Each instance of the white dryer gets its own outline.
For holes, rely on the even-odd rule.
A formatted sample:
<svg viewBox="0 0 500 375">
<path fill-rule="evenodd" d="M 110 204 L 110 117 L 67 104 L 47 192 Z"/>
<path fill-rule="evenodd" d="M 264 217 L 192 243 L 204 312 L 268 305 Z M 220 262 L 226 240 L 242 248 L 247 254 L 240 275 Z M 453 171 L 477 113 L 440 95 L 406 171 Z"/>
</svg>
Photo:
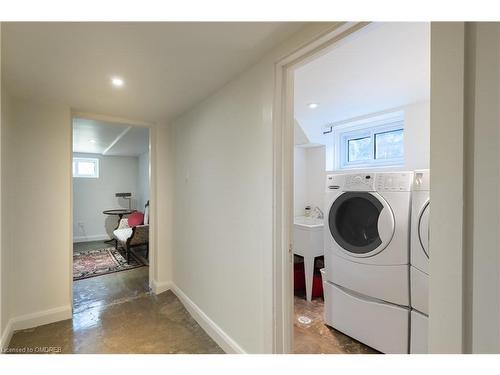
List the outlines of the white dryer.
<svg viewBox="0 0 500 375">
<path fill-rule="evenodd" d="M 429 281 L 429 259 L 430 255 L 429 242 L 430 189 L 430 175 L 429 170 L 418 170 L 414 172 L 414 179 L 412 191 L 412 198 L 410 264 L 411 306 L 412 310 L 411 317 L 411 330 L 410 353 L 427 353 L 427 332 L 429 308 L 428 309 Z"/>
<path fill-rule="evenodd" d="M 385 173 L 365 173 L 328 175 L 326 191 L 325 262 L 326 269 L 325 316 L 327 324 L 383 352 L 390 353 L 408 353 L 409 301 L 409 231 L 411 186 L 413 179 L 413 172 L 387 172 Z"/>
</svg>

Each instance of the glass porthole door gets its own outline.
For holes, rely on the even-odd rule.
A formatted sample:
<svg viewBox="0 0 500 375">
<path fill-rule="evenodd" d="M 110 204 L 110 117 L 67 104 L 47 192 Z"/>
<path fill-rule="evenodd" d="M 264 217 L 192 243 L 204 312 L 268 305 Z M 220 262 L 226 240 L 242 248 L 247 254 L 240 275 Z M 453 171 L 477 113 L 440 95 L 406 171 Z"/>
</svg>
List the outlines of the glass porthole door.
<svg viewBox="0 0 500 375">
<path fill-rule="evenodd" d="M 418 233 L 421 246 L 425 254 L 428 258 L 430 257 L 429 244 L 429 223 L 430 207 L 430 203 L 428 200 L 423 207 L 419 215 Z"/>
<path fill-rule="evenodd" d="M 362 192 L 345 192 L 338 197 L 331 205 L 328 218 L 328 223 L 330 232 L 333 238 L 342 249 L 348 254 L 355 257 L 367 257 L 377 254 L 385 248 L 392 238 L 394 231 L 394 218 L 391 210 L 387 203 L 381 196 L 376 193 Z"/>
</svg>

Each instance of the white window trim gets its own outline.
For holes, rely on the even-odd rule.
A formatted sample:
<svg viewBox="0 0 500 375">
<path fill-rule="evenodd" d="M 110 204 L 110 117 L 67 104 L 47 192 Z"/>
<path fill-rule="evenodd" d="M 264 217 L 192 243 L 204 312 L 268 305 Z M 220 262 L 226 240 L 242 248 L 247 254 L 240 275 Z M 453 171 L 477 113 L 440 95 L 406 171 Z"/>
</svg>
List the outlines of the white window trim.
<svg viewBox="0 0 500 375">
<path fill-rule="evenodd" d="M 404 117 L 404 111 L 400 110 L 396 111 L 386 112 L 380 114 L 367 116 L 354 120 L 331 125 L 333 136 L 335 162 L 334 169 L 340 171 L 353 169 L 376 168 L 399 167 L 404 166 L 404 156 L 401 158 L 397 158 L 381 160 L 372 159 L 367 161 L 351 162 L 347 162 L 347 149 L 342 147 L 343 142 L 354 137 L 360 138 L 369 136 L 375 141 L 375 134 L 401 129 L 405 130 Z"/>
<path fill-rule="evenodd" d="M 99 178 L 99 159 L 97 158 L 74 157 L 73 157 L 73 177 L 76 178 L 93 178 L 95 179 Z M 95 169 L 96 173 L 95 174 L 91 176 L 83 175 L 78 175 L 76 172 L 76 163 L 79 162 L 93 162 L 95 165 Z"/>
</svg>

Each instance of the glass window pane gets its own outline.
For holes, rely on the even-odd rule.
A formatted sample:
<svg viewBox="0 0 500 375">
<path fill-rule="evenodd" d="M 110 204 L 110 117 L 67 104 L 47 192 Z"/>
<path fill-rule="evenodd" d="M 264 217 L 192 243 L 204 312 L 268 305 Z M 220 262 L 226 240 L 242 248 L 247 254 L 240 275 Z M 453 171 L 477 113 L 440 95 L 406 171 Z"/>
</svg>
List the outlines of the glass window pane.
<svg viewBox="0 0 500 375">
<path fill-rule="evenodd" d="M 393 159 L 402 158 L 404 155 L 404 140 L 403 129 L 397 129 L 399 130 L 394 130 L 375 134 L 375 159 Z"/>
<path fill-rule="evenodd" d="M 73 157 L 73 177 L 95 178 L 99 178 L 99 159 L 89 158 L 83 158 Z"/>
<path fill-rule="evenodd" d="M 348 139 L 348 161 L 351 162 L 362 161 L 369 160 L 373 158 L 372 146 L 371 137 L 366 137 L 354 139 Z"/>
<path fill-rule="evenodd" d="M 90 161 L 81 161 L 79 162 L 78 163 L 78 175 L 87 176 L 93 176 L 96 174 L 95 167 L 95 163 Z"/>
</svg>

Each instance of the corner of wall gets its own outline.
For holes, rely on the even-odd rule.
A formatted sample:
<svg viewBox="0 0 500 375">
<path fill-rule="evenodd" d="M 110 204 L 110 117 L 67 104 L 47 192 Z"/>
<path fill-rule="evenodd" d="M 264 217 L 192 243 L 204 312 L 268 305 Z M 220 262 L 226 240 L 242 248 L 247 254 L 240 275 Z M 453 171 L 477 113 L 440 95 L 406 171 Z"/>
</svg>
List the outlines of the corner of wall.
<svg viewBox="0 0 500 375">
<path fill-rule="evenodd" d="M 173 284 L 171 281 L 161 281 L 153 279 L 150 282 L 150 287 L 152 291 L 155 295 L 158 295 L 171 289 Z"/>
<path fill-rule="evenodd" d="M 174 284 L 171 287 L 173 293 L 178 297 L 181 302 L 191 315 L 203 329 L 226 353 L 237 354 L 246 354 L 247 352 L 231 337 L 207 315 L 203 311 L 200 307 L 195 304 L 181 289 Z"/>
</svg>

